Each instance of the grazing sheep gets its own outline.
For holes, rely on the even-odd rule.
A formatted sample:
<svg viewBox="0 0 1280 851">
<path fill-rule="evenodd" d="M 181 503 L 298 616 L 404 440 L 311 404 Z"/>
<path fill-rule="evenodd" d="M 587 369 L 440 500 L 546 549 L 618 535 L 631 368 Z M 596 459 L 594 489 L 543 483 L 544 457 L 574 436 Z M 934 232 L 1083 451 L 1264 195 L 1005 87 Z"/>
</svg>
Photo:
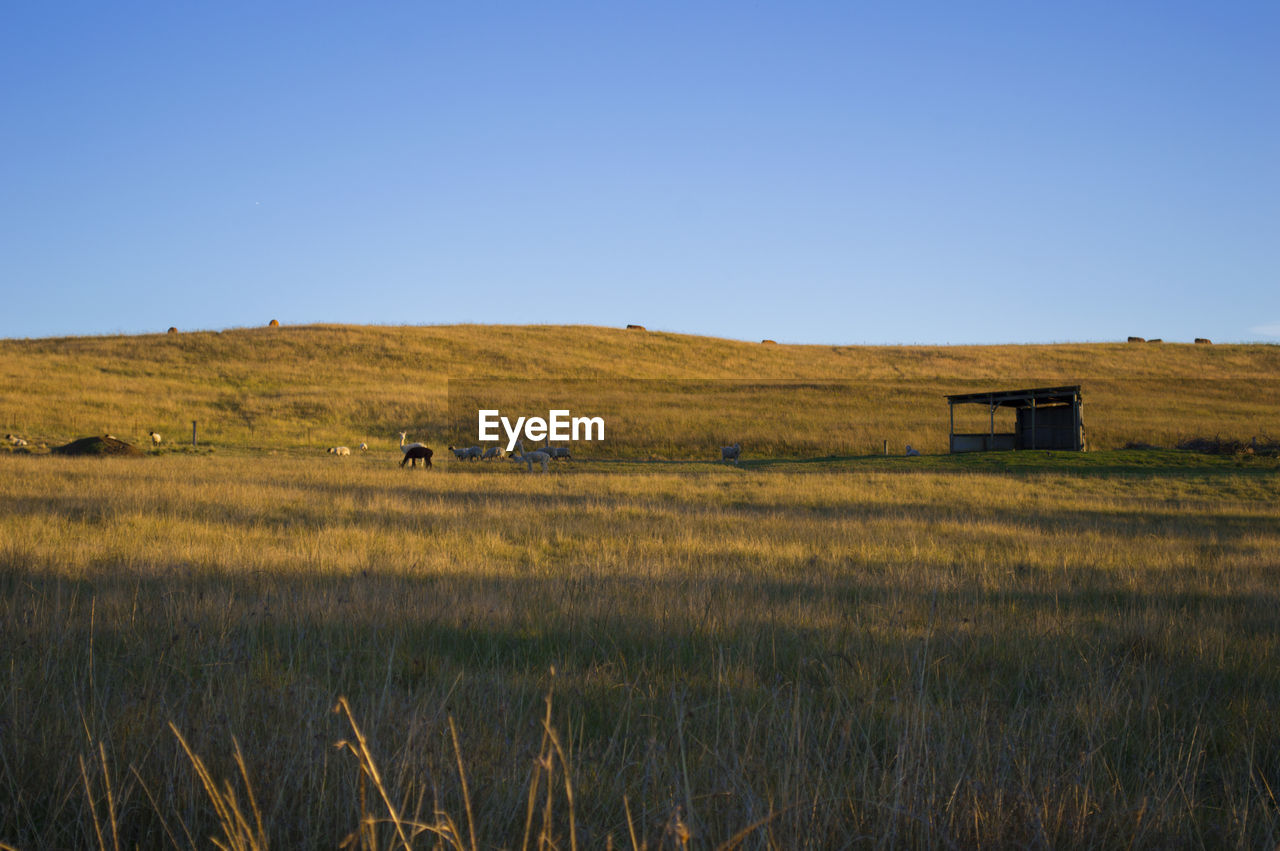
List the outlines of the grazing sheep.
<svg viewBox="0 0 1280 851">
<path fill-rule="evenodd" d="M 281 325 L 277 319 L 272 319 L 268 322 L 269 327 L 278 327 Z"/>
<path fill-rule="evenodd" d="M 505 456 L 505 451 L 499 446 L 492 446 L 485 449 L 483 454 L 481 460 L 486 460 L 495 459 L 502 460 Z"/>
<path fill-rule="evenodd" d="M 551 457 L 544 451 L 537 450 L 532 452 L 518 455 L 512 455 L 511 459 L 517 462 L 524 462 L 528 464 L 528 472 L 532 472 L 534 463 L 540 463 L 543 472 L 548 472 L 548 463 Z"/>
<path fill-rule="evenodd" d="M 646 329 L 644 326 L 636 324 L 628 324 L 626 327 L 627 330 L 632 330 L 645 331 Z"/>
<path fill-rule="evenodd" d="M 740 458 L 741 448 L 739 442 L 731 446 L 722 447 L 722 461 L 733 460 L 736 466 Z"/>
<path fill-rule="evenodd" d="M 1138 336 L 1129 336 L 1127 340 L 1128 343 L 1142 343 L 1146 342 L 1145 338 Z"/>
<path fill-rule="evenodd" d="M 360 452 L 367 452 L 368 448 L 367 443 L 363 442 L 359 446 Z"/>
<path fill-rule="evenodd" d="M 761 342 L 762 345 L 777 345 L 776 341 L 771 339 L 763 339 Z"/>
<path fill-rule="evenodd" d="M 909 444 L 907 444 L 905 453 L 906 457 L 917 457 L 921 454 L 918 450 L 914 448 Z"/>
<path fill-rule="evenodd" d="M 16 435 L 10 433 L 5 435 L 5 439 L 14 446 L 27 446 L 27 441 Z"/>
<path fill-rule="evenodd" d="M 412 467 L 416 467 L 418 460 L 424 460 L 424 468 L 431 468 L 432 464 L 431 460 L 433 453 L 430 448 L 422 445 L 418 445 L 411 448 L 405 452 L 400 465 L 402 468 L 408 461 Z"/>
<path fill-rule="evenodd" d="M 483 452 L 479 445 L 465 448 L 456 448 L 452 446 L 448 447 L 455 455 L 458 460 L 479 460 Z"/>
<path fill-rule="evenodd" d="M 555 459 L 564 459 L 573 460 L 570 451 L 567 447 L 553 447 L 548 444 L 540 450 L 547 453 L 550 458 Z"/>
<path fill-rule="evenodd" d="M 151 431 L 149 434 L 153 447 L 158 447 L 162 444 L 162 439 L 161 435 L 154 431 Z"/>
<path fill-rule="evenodd" d="M 350 456 L 351 453 L 349 448 L 345 446 L 338 446 L 334 447 L 330 447 L 326 452 L 340 456 Z"/>
<path fill-rule="evenodd" d="M 1198 337 L 1194 339 L 1194 343 L 1198 345 L 1212 345 L 1212 341 L 1207 338 Z"/>
</svg>

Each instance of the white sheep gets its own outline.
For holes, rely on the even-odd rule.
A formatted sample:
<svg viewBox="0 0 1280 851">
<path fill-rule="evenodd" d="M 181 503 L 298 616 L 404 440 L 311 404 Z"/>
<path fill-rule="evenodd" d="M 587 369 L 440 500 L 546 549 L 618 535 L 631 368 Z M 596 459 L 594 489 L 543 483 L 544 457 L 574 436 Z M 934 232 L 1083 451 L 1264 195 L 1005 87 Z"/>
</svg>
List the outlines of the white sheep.
<svg viewBox="0 0 1280 851">
<path fill-rule="evenodd" d="M 458 460 L 479 460 L 483 452 L 479 445 L 465 448 L 456 448 L 450 445 L 448 449 L 453 452 Z"/>
<path fill-rule="evenodd" d="M 11 442 L 15 447 L 24 447 L 28 446 L 28 442 L 24 439 L 19 437 L 13 436 Z"/>
<path fill-rule="evenodd" d="M 158 447 L 162 444 L 162 439 L 161 435 L 154 431 L 152 431 L 148 434 L 152 443 L 153 447 Z"/>
<path fill-rule="evenodd" d="M 363 442 L 359 444 L 359 449 L 362 453 L 367 452 L 368 448 L 367 443 Z"/>
<path fill-rule="evenodd" d="M 909 444 L 907 444 L 906 447 L 905 457 L 917 457 L 921 454 L 918 450 L 914 448 Z"/>
<path fill-rule="evenodd" d="M 338 446 L 334 447 L 330 447 L 326 452 L 340 456 L 350 456 L 351 453 L 349 448 L 345 446 Z"/>
<path fill-rule="evenodd" d="M 553 459 L 558 459 L 562 458 L 572 460 L 569 448 L 563 447 L 553 447 L 548 444 L 540 450 L 545 452 Z"/>
<path fill-rule="evenodd" d="M 534 463 L 540 463 L 543 472 L 548 472 L 548 464 L 551 457 L 548 453 L 538 450 L 532 452 L 521 454 L 512 454 L 511 459 L 517 462 L 524 462 L 528 464 L 528 471 L 532 472 Z"/>
<path fill-rule="evenodd" d="M 722 447 L 722 461 L 733 460 L 736 466 L 740 458 L 741 448 L 739 442 L 731 446 Z"/>
<path fill-rule="evenodd" d="M 500 460 L 505 458 L 505 451 L 499 446 L 492 446 L 485 449 L 483 454 L 481 460 L 485 460 L 496 459 Z"/>
</svg>

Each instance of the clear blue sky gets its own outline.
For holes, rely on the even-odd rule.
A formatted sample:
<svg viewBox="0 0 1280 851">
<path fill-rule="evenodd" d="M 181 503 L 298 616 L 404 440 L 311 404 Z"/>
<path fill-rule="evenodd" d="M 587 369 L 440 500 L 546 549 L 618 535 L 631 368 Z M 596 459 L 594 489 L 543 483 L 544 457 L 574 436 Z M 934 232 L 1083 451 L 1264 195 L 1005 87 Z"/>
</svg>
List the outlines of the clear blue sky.
<svg viewBox="0 0 1280 851">
<path fill-rule="evenodd" d="M 1280 2 L 529 2 L 47 2 L 4 3 L 0 24 L 0 337 L 30 337 L 317 322 L 423 324 L 466 322 L 642 324 L 652 328 L 737 338 L 824 343 L 1092 341 L 1139 336 L 1280 341 Z"/>
</svg>

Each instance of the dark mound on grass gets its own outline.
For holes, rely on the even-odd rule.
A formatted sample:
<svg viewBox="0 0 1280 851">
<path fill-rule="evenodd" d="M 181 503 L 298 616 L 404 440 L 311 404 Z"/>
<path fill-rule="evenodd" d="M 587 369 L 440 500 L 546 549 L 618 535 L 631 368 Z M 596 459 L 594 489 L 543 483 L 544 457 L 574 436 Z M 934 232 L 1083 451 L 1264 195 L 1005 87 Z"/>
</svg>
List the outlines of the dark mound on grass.
<svg viewBox="0 0 1280 851">
<path fill-rule="evenodd" d="M 55 454 L 74 456 L 111 456 L 140 457 L 145 454 L 142 450 L 111 435 L 104 435 L 81 438 L 73 441 L 65 445 L 53 448 L 51 452 Z"/>
<path fill-rule="evenodd" d="M 1178 449 L 1218 455 L 1230 455 L 1243 454 L 1275 457 L 1280 454 L 1280 442 L 1264 436 L 1260 439 L 1256 436 L 1247 441 L 1215 436 L 1214 438 L 1198 437 L 1185 440 L 1177 444 Z"/>
<path fill-rule="evenodd" d="M 1206 454 L 1225 455 L 1236 454 L 1242 452 L 1246 444 L 1242 441 L 1230 438 L 1215 437 L 1211 438 L 1205 437 L 1196 437 L 1181 441 L 1177 444 L 1177 448 L 1181 450 L 1198 452 Z"/>
</svg>

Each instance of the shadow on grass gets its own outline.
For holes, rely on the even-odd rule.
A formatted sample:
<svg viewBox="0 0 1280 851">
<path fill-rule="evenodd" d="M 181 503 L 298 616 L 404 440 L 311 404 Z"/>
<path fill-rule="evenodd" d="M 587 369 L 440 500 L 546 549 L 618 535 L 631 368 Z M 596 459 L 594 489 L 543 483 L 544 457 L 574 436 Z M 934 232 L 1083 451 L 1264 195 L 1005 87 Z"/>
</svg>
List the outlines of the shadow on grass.
<svg viewBox="0 0 1280 851">
<path fill-rule="evenodd" d="M 1047 800 L 1065 800 L 1082 789 L 1114 810 L 1094 814 L 1102 838 L 1127 830 L 1126 807 L 1193 784 L 1207 826 L 1225 830 L 1254 771 L 1277 775 L 1280 731 L 1274 720 L 1280 670 L 1273 662 L 1280 617 L 1275 595 L 1112 587 L 1102 572 L 1081 577 L 1088 587 L 930 588 L 861 573 L 780 579 L 573 575 L 487 578 L 407 572 L 312 578 L 114 571 L 78 581 L 40 577 L 10 563 L 0 574 L 0 660 L 9 672 L 5 719 L 27 733 L 0 740 L 12 776 L 4 791 L 23 794 L 0 820 L 7 838 L 44 836 L 48 845 L 76 843 L 64 827 L 68 783 L 56 754 L 77 754 L 86 733 L 107 740 L 116 758 L 161 791 L 174 783 L 170 719 L 207 755 L 235 736 L 247 746 L 249 775 L 275 794 L 267 820 L 282 846 L 341 837 L 352 822 L 354 791 L 330 766 L 333 741 L 346 735 L 327 710 L 345 694 L 400 783 L 427 783 L 456 798 L 448 767 L 431 744 L 448 714 L 457 718 L 480 812 L 495 844 L 505 842 L 503 813 L 522 803 L 524 770 L 540 732 L 530 724 L 554 679 L 560 723 L 572 737 L 582 827 L 598 838 L 616 828 L 619 799 L 628 794 L 644 833 L 659 835 L 683 784 L 694 784 L 702 819 L 736 829 L 752 822 L 756 797 L 798 781 L 816 821 L 784 821 L 778 827 L 850 845 L 841 817 L 817 802 L 829 790 L 873 802 L 906 790 L 925 808 L 964 786 L 1015 796 L 1028 791 L 1007 760 L 1035 774 Z M 127 816 L 144 847 L 160 832 L 143 806 Z M 1152 812 L 1156 830 L 1176 836 L 1184 816 Z M 901 786 L 886 783 L 918 760 L 922 772 Z M 1223 652 L 1203 643 L 1213 630 L 1235 642 Z M 1191 743 L 1212 756 L 1187 769 Z M 323 805 L 310 820 L 297 818 L 307 800 Z M 179 786 L 167 806 L 188 807 Z"/>
</svg>

